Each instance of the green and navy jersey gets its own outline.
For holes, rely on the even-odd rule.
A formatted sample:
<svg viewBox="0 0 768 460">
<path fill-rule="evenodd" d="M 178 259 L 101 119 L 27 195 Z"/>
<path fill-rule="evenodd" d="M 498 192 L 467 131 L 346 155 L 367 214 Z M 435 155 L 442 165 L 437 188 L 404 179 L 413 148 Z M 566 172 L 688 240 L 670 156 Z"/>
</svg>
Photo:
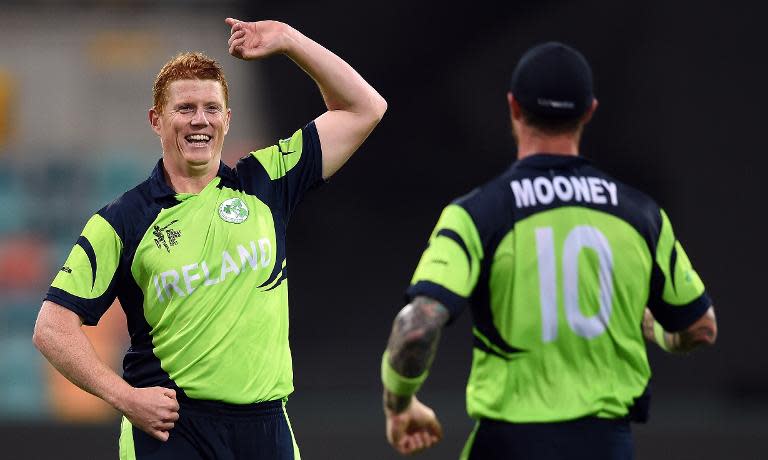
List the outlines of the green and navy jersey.
<svg viewBox="0 0 768 460">
<path fill-rule="evenodd" d="M 680 244 L 664 211 L 648 196 L 606 175 L 581 157 L 537 154 L 514 163 L 505 173 L 445 207 L 407 290 L 408 298 L 425 295 L 444 303 L 454 319 L 467 305 L 472 307 L 474 342 L 472 368 L 467 388 L 467 406 L 470 416 L 518 423 L 562 421 L 587 416 L 618 418 L 634 415 L 633 406 L 644 394 L 651 375 L 641 325 L 646 305 L 666 331 L 681 331 L 702 316 L 711 304 L 703 285 Z"/>
<path fill-rule="evenodd" d="M 148 179 L 97 212 L 86 225 L 60 272 L 55 278 L 45 298 L 77 313 L 86 325 L 95 325 L 117 297 L 126 314 L 131 343 L 123 362 L 125 380 L 135 387 L 162 386 L 177 389 L 192 398 L 240 404 L 280 399 L 293 392 L 292 367 L 288 331 L 288 295 L 286 253 L 286 227 L 293 210 L 306 191 L 322 182 L 321 148 L 314 121 L 276 145 L 250 153 L 232 169 L 221 163 L 216 177 L 198 194 L 176 193 L 165 182 L 161 159 Z"/>
</svg>

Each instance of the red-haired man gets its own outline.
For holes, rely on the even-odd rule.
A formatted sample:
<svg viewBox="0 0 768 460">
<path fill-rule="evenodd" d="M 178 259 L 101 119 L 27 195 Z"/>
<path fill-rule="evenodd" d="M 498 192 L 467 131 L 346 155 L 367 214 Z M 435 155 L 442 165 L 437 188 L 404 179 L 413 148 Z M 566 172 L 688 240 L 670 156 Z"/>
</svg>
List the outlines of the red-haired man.
<svg viewBox="0 0 768 460">
<path fill-rule="evenodd" d="M 46 296 L 35 328 L 34 343 L 54 366 L 78 386 L 110 403 L 124 415 L 120 440 L 120 459 L 299 459 L 299 454 L 283 404 L 293 389 L 288 333 L 287 265 L 285 249 L 286 225 L 294 208 L 306 192 L 336 172 L 369 135 L 386 111 L 386 101 L 345 61 L 286 24 L 274 21 L 244 22 L 230 18 L 225 21 L 230 26 L 229 53 L 245 61 L 286 54 L 318 84 L 328 110 L 278 144 L 249 153 L 232 170 L 221 162 L 222 147 L 231 119 L 226 81 L 219 64 L 199 53 L 182 53 L 164 65 L 154 85 L 154 105 L 149 111 L 150 126 L 160 138 L 163 154 L 149 178 L 97 212 L 89 221 Z M 80 325 L 95 325 L 116 296 L 126 313 L 132 345 L 125 357 L 123 378 L 117 375 L 96 356 Z"/>
</svg>

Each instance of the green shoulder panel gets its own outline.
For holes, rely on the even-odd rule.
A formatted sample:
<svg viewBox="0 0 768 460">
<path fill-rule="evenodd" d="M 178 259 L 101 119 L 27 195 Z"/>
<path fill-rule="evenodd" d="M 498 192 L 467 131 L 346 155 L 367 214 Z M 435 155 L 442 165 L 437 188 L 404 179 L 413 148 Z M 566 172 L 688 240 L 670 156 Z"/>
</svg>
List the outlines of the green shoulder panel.
<svg viewBox="0 0 768 460">
<path fill-rule="evenodd" d="M 445 208 L 437 224 L 430 237 L 428 248 L 424 252 L 411 281 L 412 285 L 420 281 L 428 281 L 438 284 L 463 297 L 469 297 L 477 282 L 480 271 L 480 263 L 484 255 L 481 240 L 477 229 L 469 214 L 459 205 L 451 204 Z"/>
<path fill-rule="evenodd" d="M 87 223 L 82 233 L 63 266 L 53 281 L 52 286 L 75 296 L 85 299 L 94 299 L 103 295 L 107 290 L 117 269 L 123 246 L 122 242 L 112 226 L 100 215 L 95 214 Z"/>
<path fill-rule="evenodd" d="M 662 209 L 662 226 L 658 240 L 655 258 L 658 265 L 664 275 L 664 286 L 662 298 L 667 303 L 671 305 L 686 305 L 700 296 L 704 293 L 705 287 L 699 276 L 693 268 L 691 263 L 681 244 L 676 238 L 670 221 L 666 213 Z"/>
<path fill-rule="evenodd" d="M 286 175 L 292 168 L 296 166 L 301 158 L 303 146 L 303 134 L 300 128 L 290 138 L 279 140 L 277 144 L 251 153 L 262 165 L 272 180 L 278 179 Z"/>
</svg>

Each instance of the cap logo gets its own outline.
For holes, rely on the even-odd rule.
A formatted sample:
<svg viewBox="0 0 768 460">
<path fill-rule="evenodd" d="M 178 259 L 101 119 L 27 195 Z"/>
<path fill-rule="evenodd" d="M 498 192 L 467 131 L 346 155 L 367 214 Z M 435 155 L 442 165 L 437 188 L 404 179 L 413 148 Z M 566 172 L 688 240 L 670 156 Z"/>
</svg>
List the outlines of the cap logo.
<svg viewBox="0 0 768 460">
<path fill-rule="evenodd" d="M 538 105 L 558 109 L 574 109 L 575 105 L 572 101 L 560 101 L 542 98 L 538 98 L 537 101 Z"/>
<path fill-rule="evenodd" d="M 242 199 L 236 197 L 225 200 L 219 207 L 219 214 L 223 221 L 239 224 L 243 222 L 249 217 L 249 210 Z"/>
</svg>

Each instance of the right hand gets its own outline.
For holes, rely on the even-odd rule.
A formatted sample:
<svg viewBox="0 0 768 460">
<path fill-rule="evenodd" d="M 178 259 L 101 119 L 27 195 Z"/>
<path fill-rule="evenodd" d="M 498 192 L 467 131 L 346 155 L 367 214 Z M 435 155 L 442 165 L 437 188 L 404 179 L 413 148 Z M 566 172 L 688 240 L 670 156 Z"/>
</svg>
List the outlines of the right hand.
<svg viewBox="0 0 768 460">
<path fill-rule="evenodd" d="M 157 439 L 164 442 L 168 440 L 170 432 L 179 417 L 179 406 L 174 390 L 162 387 L 150 387 L 146 388 L 132 388 L 121 411 L 133 425 Z"/>
<path fill-rule="evenodd" d="M 262 58 L 285 51 L 286 31 L 290 27 L 277 21 L 267 21 L 247 22 L 232 18 L 228 18 L 224 21 L 231 27 L 231 34 L 228 42 L 229 46 L 229 53 L 233 56 L 245 60 L 252 60 Z"/>
<path fill-rule="evenodd" d="M 396 414 L 385 408 L 386 422 L 386 435 L 388 441 L 396 451 L 404 455 L 409 455 L 429 448 L 441 440 L 443 435 L 441 426 L 433 410 L 419 401 L 414 395 L 407 410 Z"/>
</svg>

